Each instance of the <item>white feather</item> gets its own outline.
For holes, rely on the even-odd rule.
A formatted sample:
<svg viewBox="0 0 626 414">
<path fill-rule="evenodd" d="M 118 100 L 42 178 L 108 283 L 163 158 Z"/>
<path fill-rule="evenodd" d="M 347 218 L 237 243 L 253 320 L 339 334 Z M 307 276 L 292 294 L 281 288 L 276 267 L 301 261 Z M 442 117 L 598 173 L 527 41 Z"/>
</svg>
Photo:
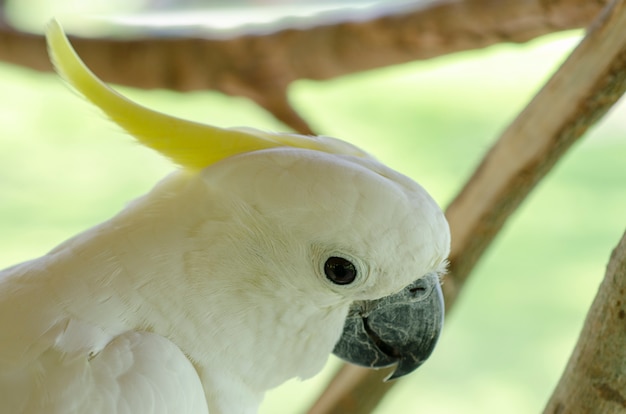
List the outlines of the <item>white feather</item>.
<svg viewBox="0 0 626 414">
<path fill-rule="evenodd" d="M 0 413 L 50 413 L 59 412 L 158 413 L 164 406 L 177 407 L 166 412 L 207 412 L 198 399 L 204 394 L 210 414 L 255 413 L 265 391 L 293 377 L 310 377 L 320 370 L 340 335 L 348 307 L 353 300 L 378 298 L 395 292 L 444 263 L 449 249 L 449 234 L 443 214 L 419 185 L 372 160 L 349 156 L 337 156 L 304 149 L 272 149 L 236 156 L 214 164 L 199 173 L 176 172 L 109 221 L 68 240 L 44 257 L 0 272 Z M 359 268 L 360 278 L 351 285 L 335 286 L 323 275 L 324 258 L 337 253 L 351 257 Z"/>
</svg>

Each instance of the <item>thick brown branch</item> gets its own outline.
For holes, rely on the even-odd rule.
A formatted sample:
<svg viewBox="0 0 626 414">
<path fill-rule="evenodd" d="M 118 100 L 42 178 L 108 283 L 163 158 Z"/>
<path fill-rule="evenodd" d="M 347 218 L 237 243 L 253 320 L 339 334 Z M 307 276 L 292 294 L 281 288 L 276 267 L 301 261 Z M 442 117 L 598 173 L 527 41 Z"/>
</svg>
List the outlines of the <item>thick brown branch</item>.
<svg viewBox="0 0 626 414">
<path fill-rule="evenodd" d="M 310 128 L 288 105 L 287 92 L 288 84 L 299 79 L 326 79 L 361 71 L 464 50 L 479 48 L 502 42 L 523 42 L 547 33 L 585 26 L 598 13 L 605 1 L 569 0 L 439 0 L 424 6 L 398 9 L 381 9 L 375 17 L 322 15 L 318 20 L 302 22 L 308 27 L 302 29 L 285 27 L 262 34 L 242 33 L 234 37 L 194 38 L 108 39 L 72 38 L 73 44 L 90 67 L 105 81 L 142 88 L 163 88 L 181 91 L 211 89 L 250 98 L 273 113 L 279 119 L 301 132 L 309 132 Z M 51 70 L 42 37 L 18 32 L 0 25 L 0 60 L 40 70 Z"/>
<path fill-rule="evenodd" d="M 447 301 L 453 301 L 459 289 L 479 258 L 507 219 L 525 198 L 539 180 L 543 178 L 568 149 L 617 102 L 626 89 L 626 37 L 623 32 L 626 25 L 626 12 L 623 0 L 613 1 L 590 29 L 589 33 L 542 89 L 502 135 L 497 143 L 489 152 L 461 192 L 448 208 L 446 214 L 453 230 L 453 243 L 451 255 L 451 271 L 445 287 Z"/>
<path fill-rule="evenodd" d="M 617 414 L 626 412 L 626 258 L 626 232 L 613 252 L 604 279 L 588 314 L 577 344 L 561 379 L 545 409 L 544 414 Z"/>
<path fill-rule="evenodd" d="M 468 275 L 506 221 L 534 187 L 587 129 L 601 118 L 626 90 L 626 37 L 623 32 L 626 25 L 626 0 L 613 1 L 592 27 L 585 38 L 532 101 L 507 129 L 489 152 L 462 191 L 448 208 L 446 213 L 451 227 L 453 241 L 450 272 L 444 285 L 447 309 L 452 307 Z M 315 414 L 338 413 L 370 413 L 391 386 L 380 383 L 386 372 L 372 372 L 345 365 L 310 412 Z"/>
</svg>

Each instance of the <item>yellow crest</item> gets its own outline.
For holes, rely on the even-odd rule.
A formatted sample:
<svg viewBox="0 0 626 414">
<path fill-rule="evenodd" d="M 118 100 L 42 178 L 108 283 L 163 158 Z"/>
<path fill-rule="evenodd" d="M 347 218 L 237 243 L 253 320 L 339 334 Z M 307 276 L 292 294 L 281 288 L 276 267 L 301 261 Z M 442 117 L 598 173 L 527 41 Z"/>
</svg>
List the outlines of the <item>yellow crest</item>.
<svg viewBox="0 0 626 414">
<path fill-rule="evenodd" d="M 58 73 L 73 87 L 141 143 L 161 153 L 183 167 L 196 170 L 233 155 L 269 148 L 285 146 L 358 156 L 368 155 L 352 145 L 339 140 L 325 137 L 309 137 L 292 134 L 268 133 L 251 129 L 225 129 L 177 118 L 151 110 L 129 100 L 107 86 L 89 70 L 76 53 L 58 22 L 54 20 L 49 24 L 46 35 L 50 57 Z"/>
</svg>

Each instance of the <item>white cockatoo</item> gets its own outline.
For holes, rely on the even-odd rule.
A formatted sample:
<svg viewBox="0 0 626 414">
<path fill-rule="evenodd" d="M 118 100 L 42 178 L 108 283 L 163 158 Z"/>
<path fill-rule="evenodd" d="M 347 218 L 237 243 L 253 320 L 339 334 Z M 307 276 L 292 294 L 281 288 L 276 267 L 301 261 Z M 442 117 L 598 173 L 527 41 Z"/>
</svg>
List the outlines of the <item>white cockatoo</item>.
<svg viewBox="0 0 626 414">
<path fill-rule="evenodd" d="M 397 364 L 394 378 L 412 371 L 430 355 L 442 325 L 443 307 L 439 278 L 444 269 L 450 241 L 449 227 L 440 209 L 422 187 L 352 145 L 333 138 L 262 132 L 250 129 L 223 129 L 170 117 L 145 108 L 122 97 L 97 79 L 78 58 L 57 22 L 50 23 L 47 34 L 49 50 L 58 72 L 70 85 L 136 139 L 168 157 L 181 167 L 114 217 L 66 241 L 42 257 L 0 271 L 0 413 L 92 413 L 115 414 L 185 413 L 235 414 L 256 412 L 265 392 L 293 377 L 308 378 L 320 370 L 331 352 L 359 365 L 375 367 Z"/>
</svg>

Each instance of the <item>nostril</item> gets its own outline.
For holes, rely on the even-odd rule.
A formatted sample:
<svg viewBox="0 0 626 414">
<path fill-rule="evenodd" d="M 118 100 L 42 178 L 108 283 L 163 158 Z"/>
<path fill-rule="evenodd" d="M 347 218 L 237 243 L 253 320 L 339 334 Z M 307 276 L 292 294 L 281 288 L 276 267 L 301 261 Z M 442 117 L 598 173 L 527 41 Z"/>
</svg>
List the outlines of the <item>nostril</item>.
<svg viewBox="0 0 626 414">
<path fill-rule="evenodd" d="M 409 300 L 418 301 L 420 301 L 427 297 L 429 291 L 429 287 L 421 283 L 407 288 L 408 293 L 406 294 Z"/>
<path fill-rule="evenodd" d="M 413 287 L 409 289 L 409 292 L 412 294 L 424 293 L 426 290 L 426 288 L 424 287 L 419 286 L 417 287 Z"/>
</svg>

